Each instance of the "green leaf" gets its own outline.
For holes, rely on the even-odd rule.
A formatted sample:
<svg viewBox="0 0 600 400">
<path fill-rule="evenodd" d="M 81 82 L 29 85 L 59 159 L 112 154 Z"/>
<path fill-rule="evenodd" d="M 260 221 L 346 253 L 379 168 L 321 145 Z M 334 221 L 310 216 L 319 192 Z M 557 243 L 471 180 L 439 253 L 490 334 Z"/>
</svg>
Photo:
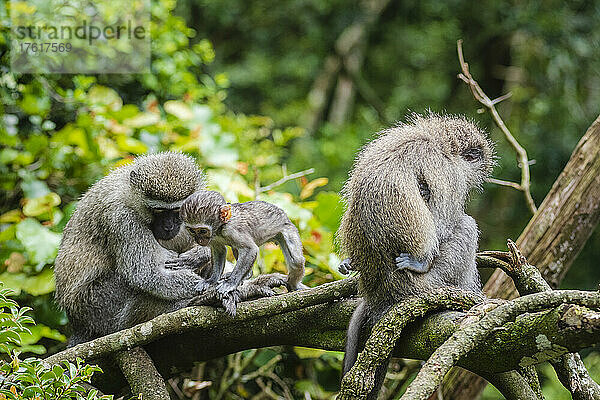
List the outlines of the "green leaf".
<svg viewBox="0 0 600 400">
<path fill-rule="evenodd" d="M 131 153 L 136 154 L 141 154 L 147 152 L 147 146 L 142 142 L 134 138 L 125 135 L 121 135 L 116 138 L 116 142 L 120 150 Z"/>
<path fill-rule="evenodd" d="M 38 221 L 31 218 L 28 218 L 17 224 L 16 233 L 17 238 L 24 246 L 29 256 L 31 262 L 35 264 L 44 263 L 52 263 L 57 253 L 61 238 L 60 234 L 52 232 L 47 228 L 41 225 Z"/>
<path fill-rule="evenodd" d="M 50 192 L 49 188 L 44 181 L 34 180 L 26 180 L 21 183 L 21 187 L 24 193 L 25 197 L 30 199 L 37 198 L 44 196 Z"/>
<path fill-rule="evenodd" d="M 14 290 L 18 294 L 24 291 L 32 295 L 37 296 L 53 292 L 55 288 L 55 284 L 54 275 L 51 269 L 45 268 L 41 273 L 33 276 L 29 276 L 24 273 L 13 274 L 6 272 L 0 274 L 0 280 L 8 287 Z"/>
<path fill-rule="evenodd" d="M 160 117 L 158 114 L 146 112 L 143 112 L 133 117 L 125 119 L 123 122 L 124 125 L 134 128 L 138 128 L 142 127 L 156 124 L 160 121 Z"/>
<path fill-rule="evenodd" d="M 102 112 L 108 110 L 112 111 L 116 111 L 120 110 L 123 105 L 123 101 L 116 91 L 110 88 L 100 85 L 94 85 L 88 93 L 88 100 L 91 105 L 98 111 Z"/>
<path fill-rule="evenodd" d="M 66 337 L 58 331 L 47 326 L 42 324 L 38 324 L 29 328 L 30 333 L 20 335 L 23 344 L 34 344 L 38 342 L 41 338 L 47 338 L 62 342 L 66 342 Z"/>
<path fill-rule="evenodd" d="M 194 114 L 190 108 L 186 103 L 179 101 L 171 100 L 164 103 L 164 108 L 166 112 L 173 115 L 177 118 L 184 121 L 191 120 L 194 116 Z"/>
<path fill-rule="evenodd" d="M 30 199 L 26 199 L 26 203 L 23 207 L 23 213 L 27 216 L 32 217 L 41 215 L 45 213 L 51 212 L 53 208 L 57 206 L 61 203 L 61 199 L 59 195 L 53 192 L 50 192 L 44 196 L 36 198 Z"/>
</svg>

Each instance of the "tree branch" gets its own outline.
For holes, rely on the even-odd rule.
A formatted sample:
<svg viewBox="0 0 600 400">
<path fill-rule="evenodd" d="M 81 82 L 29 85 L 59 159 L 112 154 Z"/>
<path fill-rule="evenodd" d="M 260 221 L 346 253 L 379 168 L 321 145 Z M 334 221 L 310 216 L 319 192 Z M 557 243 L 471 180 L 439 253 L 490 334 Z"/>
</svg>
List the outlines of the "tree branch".
<svg viewBox="0 0 600 400">
<path fill-rule="evenodd" d="M 587 307 L 600 308 L 600 293 L 564 290 L 545 292 L 527 295 L 513 300 L 486 313 L 478 322 L 472 323 L 458 330 L 443 344 L 437 348 L 418 374 L 414 381 L 410 384 L 402 399 L 428 399 L 435 391 L 450 368 L 456 364 L 458 360 L 482 344 L 495 329 L 509 322 L 514 321 L 517 316 L 526 313 L 533 313 L 563 304 L 572 303 L 579 304 Z"/>
<path fill-rule="evenodd" d="M 190 370 L 195 363 L 254 348 L 283 345 L 291 345 L 339 351 L 343 349 L 348 322 L 356 306 L 356 300 L 347 298 L 356 295 L 356 278 L 351 278 L 306 290 L 240 303 L 236 318 L 232 319 L 221 310 L 210 307 L 189 307 L 169 314 L 165 314 L 143 324 L 65 350 L 46 359 L 47 365 L 80 357 L 87 361 L 100 364 L 105 373 L 96 378 L 94 385 L 107 393 L 114 393 L 126 384 L 119 370 L 110 363 L 110 356 L 117 352 L 142 345 L 154 361 L 157 369 L 165 379 L 179 372 Z M 564 305 L 537 313 L 522 315 L 513 323 L 492 332 L 486 345 L 479 347 L 459 361 L 458 365 L 486 376 L 511 370 L 522 366 L 538 364 L 566 353 L 580 350 L 600 342 L 600 313 L 575 305 Z M 443 344 L 464 322 L 466 314 L 458 312 L 444 312 L 431 315 L 407 325 L 394 350 L 394 356 L 415 359 L 427 359 L 435 348 Z M 541 336 L 548 339 L 548 348 L 540 346 L 536 339 Z"/>
<path fill-rule="evenodd" d="M 409 298 L 402 302 L 393 306 L 391 310 L 375 325 L 363 351 L 359 355 L 357 361 L 348 373 L 343 377 L 339 400 L 366 399 L 374 386 L 376 369 L 388 361 L 390 355 L 405 326 L 416 319 L 430 312 L 449 309 L 462 310 L 468 309 L 484 298 L 473 293 L 451 288 L 445 288 L 417 297 Z"/>
<path fill-rule="evenodd" d="M 560 381 L 570 392 L 574 400 L 591 400 L 600 398 L 600 387 L 590 376 L 579 355 L 570 353 L 550 362 L 555 370 Z M 526 259 L 521 253 L 514 242 L 509 239 L 508 244 L 512 261 L 509 268 L 504 270 L 513 280 L 520 295 L 535 293 L 552 290 L 548 283 L 543 279 L 537 268 L 529 264 Z"/>
<path fill-rule="evenodd" d="M 145 400 L 161 400 L 168 399 L 169 395 L 163 379 L 156 369 L 152 360 L 143 348 L 139 347 L 133 349 L 116 353 L 115 358 L 129 385 L 135 398 L 142 398 Z"/>
</svg>

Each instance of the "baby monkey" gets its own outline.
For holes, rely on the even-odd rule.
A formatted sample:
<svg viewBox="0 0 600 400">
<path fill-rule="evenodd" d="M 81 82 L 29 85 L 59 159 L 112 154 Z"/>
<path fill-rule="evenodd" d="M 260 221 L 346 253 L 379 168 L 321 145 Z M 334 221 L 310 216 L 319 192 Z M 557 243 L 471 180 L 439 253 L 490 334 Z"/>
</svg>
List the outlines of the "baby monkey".
<svg viewBox="0 0 600 400">
<path fill-rule="evenodd" d="M 186 227 L 199 245 L 210 246 L 212 259 L 212 270 L 208 279 L 209 283 L 216 284 L 216 291 L 226 311 L 234 317 L 236 310 L 236 305 L 239 301 L 238 287 L 244 278 L 250 274 L 260 246 L 267 242 L 274 242 L 279 245 L 283 253 L 288 270 L 287 287 L 290 291 L 305 287 L 301 283 L 304 273 L 305 260 L 301 240 L 297 229 L 283 210 L 272 204 L 262 201 L 228 204 L 220 193 L 213 191 L 198 191 L 187 198 L 181 206 L 180 213 Z M 229 274 L 222 277 L 226 259 L 226 245 L 231 247 L 237 260 L 234 270 Z"/>
</svg>

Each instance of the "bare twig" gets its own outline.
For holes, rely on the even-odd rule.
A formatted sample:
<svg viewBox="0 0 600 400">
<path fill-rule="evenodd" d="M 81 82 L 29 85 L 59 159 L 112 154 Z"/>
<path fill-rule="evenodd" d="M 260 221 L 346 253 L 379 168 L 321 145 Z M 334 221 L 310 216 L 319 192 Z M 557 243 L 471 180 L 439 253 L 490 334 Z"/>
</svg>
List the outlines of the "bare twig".
<svg viewBox="0 0 600 400">
<path fill-rule="evenodd" d="M 314 168 L 309 168 L 309 169 L 298 172 L 288 175 L 285 167 L 282 167 L 283 171 L 283 177 L 277 181 L 263 187 L 258 187 L 255 189 L 257 197 L 261 193 L 263 193 L 271 190 L 278 186 L 282 185 L 288 181 L 295 179 L 314 173 Z"/>
<path fill-rule="evenodd" d="M 462 47 L 462 40 L 457 40 L 457 46 L 458 56 L 462 72 L 457 77 L 468 84 L 474 98 L 486 107 L 492 115 L 493 119 L 517 154 L 519 167 L 521 170 L 521 180 L 520 184 L 495 180 L 495 183 L 512 187 L 523 192 L 529 209 L 534 215 L 537 210 L 537 208 L 530 192 L 530 179 L 529 162 L 526 150 L 520 145 L 507 127 L 496 109 L 495 105 L 504 100 L 510 97 L 510 92 L 493 100 L 488 97 L 471 74 L 469 70 L 469 65 L 465 62 Z"/>
</svg>

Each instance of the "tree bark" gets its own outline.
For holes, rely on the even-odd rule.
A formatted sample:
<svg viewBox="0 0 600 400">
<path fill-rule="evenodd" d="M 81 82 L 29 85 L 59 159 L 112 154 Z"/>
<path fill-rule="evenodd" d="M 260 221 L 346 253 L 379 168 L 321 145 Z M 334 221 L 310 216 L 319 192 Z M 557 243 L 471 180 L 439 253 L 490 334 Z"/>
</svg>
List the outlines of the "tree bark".
<svg viewBox="0 0 600 400">
<path fill-rule="evenodd" d="M 539 208 L 517 240 L 517 245 L 530 264 L 537 266 L 545 279 L 553 288 L 557 287 L 599 222 L 600 214 L 600 115 L 593 123 L 579 142 L 572 154 L 570 159 Z M 479 396 L 486 384 L 483 379 L 467 372 L 455 370 L 447 378 L 447 382 L 453 382 L 453 388 L 445 384 L 442 392 L 444 397 L 460 400 L 470 400 Z M 517 292 L 510 278 L 500 270 L 496 270 L 485 285 L 484 290 L 488 297 L 509 299 L 517 296 Z"/>
<path fill-rule="evenodd" d="M 141 398 L 145 400 L 162 400 L 169 399 L 169 395 L 164 380 L 155 367 L 152 360 L 142 347 L 135 347 L 133 349 L 119 352 L 114 356 L 131 389 L 132 395 L 136 398 Z"/>
<path fill-rule="evenodd" d="M 308 290 L 240 303 L 237 318 L 230 318 L 222 311 L 209 307 L 191 307 L 160 316 L 149 322 L 74 347 L 45 359 L 46 363 L 54 364 L 79 357 L 89 362 L 98 363 L 104 371 L 93 384 L 107 393 L 114 393 L 126 384 L 122 374 L 109 359 L 118 352 L 142 345 L 164 379 L 182 371 L 188 371 L 198 361 L 208 360 L 248 349 L 270 346 L 291 345 L 339 351 L 343 350 L 347 324 L 356 306 L 356 299 L 341 300 L 356 291 L 356 280 L 343 280 Z M 522 315 L 514 323 L 494 332 L 485 346 L 477 347 L 459 362 L 460 366 L 487 374 L 503 372 L 522 366 L 538 364 L 566 353 L 589 347 L 600 341 L 600 314 L 578 305 L 563 305 L 543 312 Z M 435 349 L 444 343 L 464 321 L 465 314 L 458 312 L 443 312 L 409 324 L 395 347 L 393 354 L 398 357 L 417 359 L 427 359 Z M 546 347 L 541 347 L 536 339 L 542 335 L 547 338 Z"/>
</svg>

